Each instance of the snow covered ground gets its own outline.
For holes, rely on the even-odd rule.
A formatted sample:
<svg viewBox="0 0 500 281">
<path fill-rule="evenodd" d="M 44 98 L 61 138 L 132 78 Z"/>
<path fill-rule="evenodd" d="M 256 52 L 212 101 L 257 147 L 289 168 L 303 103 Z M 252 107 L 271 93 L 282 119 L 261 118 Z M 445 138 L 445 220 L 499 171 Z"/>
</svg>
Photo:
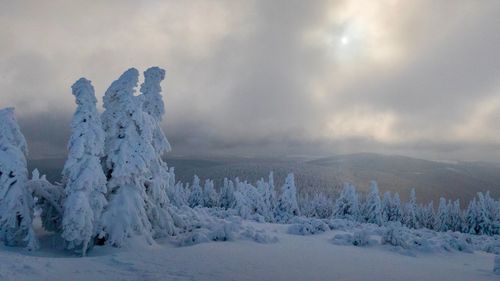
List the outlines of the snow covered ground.
<svg viewBox="0 0 500 281">
<path fill-rule="evenodd" d="M 409 280 L 465 280 L 470 281 L 499 280 L 499 276 L 493 273 L 494 255 L 480 251 L 468 253 L 456 251 L 444 252 L 417 252 L 413 255 L 407 255 L 391 249 L 388 245 L 381 245 L 362 247 L 336 245 L 332 243 L 332 238 L 337 234 L 347 233 L 339 230 L 328 231 L 315 235 L 304 236 L 287 234 L 289 225 L 268 224 L 244 221 L 243 226 L 263 229 L 270 235 L 278 238 L 278 242 L 262 244 L 249 240 L 240 240 L 224 242 L 212 242 L 183 247 L 179 247 L 167 240 L 163 240 L 152 246 L 143 244 L 139 240 L 123 248 L 97 247 L 90 251 L 88 257 L 81 258 L 64 251 L 58 238 L 50 234 L 41 234 L 41 250 L 33 252 L 28 252 L 19 248 L 0 246 L 0 280 L 6 281 L 39 280 L 239 280 Z"/>
</svg>

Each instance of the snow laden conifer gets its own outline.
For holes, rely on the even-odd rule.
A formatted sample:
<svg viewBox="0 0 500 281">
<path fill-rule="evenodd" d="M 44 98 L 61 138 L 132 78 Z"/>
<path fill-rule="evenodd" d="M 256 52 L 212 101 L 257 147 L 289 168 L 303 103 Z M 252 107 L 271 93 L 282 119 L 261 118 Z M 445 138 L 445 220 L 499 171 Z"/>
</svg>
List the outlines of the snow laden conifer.
<svg viewBox="0 0 500 281">
<path fill-rule="evenodd" d="M 235 204 L 235 194 L 234 196 L 235 189 L 234 182 L 231 180 L 226 179 L 228 178 L 224 178 L 223 183 L 223 185 L 220 191 L 219 198 L 219 206 L 222 208 L 227 209 L 234 208 Z"/>
<path fill-rule="evenodd" d="M 292 217 L 300 215 L 300 211 L 298 206 L 297 197 L 297 192 L 295 184 L 294 175 L 292 172 L 286 178 L 283 186 L 281 192 L 277 205 L 277 209 L 276 218 L 278 222 L 288 222 Z"/>
<path fill-rule="evenodd" d="M 409 198 L 409 202 L 406 203 L 404 209 L 403 218 L 403 224 L 409 228 L 418 228 L 417 213 L 417 204 L 416 200 L 415 189 L 413 188 L 412 187 Z"/>
<path fill-rule="evenodd" d="M 433 200 L 426 205 L 420 205 L 418 209 L 418 222 L 421 227 L 424 227 L 428 229 L 432 229 L 434 228 L 435 220 L 433 202 Z"/>
<path fill-rule="evenodd" d="M 148 198 L 146 208 L 149 220 L 152 226 L 154 237 L 160 237 L 174 234 L 174 223 L 169 211 L 169 199 L 167 195 L 167 191 L 174 188 L 175 180 L 174 172 L 169 170 L 167 164 L 163 161 L 162 157 L 165 153 L 170 151 L 171 147 L 161 127 L 161 123 L 165 112 L 163 99 L 161 93 L 162 89 L 160 84 L 165 79 L 165 70 L 158 67 L 151 67 L 144 72 L 144 81 L 140 89 L 141 95 L 137 97 L 142 104 L 142 108 L 145 113 L 145 122 L 151 132 L 152 136 L 150 145 L 154 148 L 155 153 L 148 165 L 150 172 L 149 178 L 145 183 L 146 194 Z M 174 181 L 170 180 L 174 177 Z"/>
<path fill-rule="evenodd" d="M 476 198 L 473 198 L 469 203 L 466 211 L 464 221 L 463 232 L 474 234 L 478 234 L 480 230 L 480 228 L 478 216 L 479 216 Z"/>
<path fill-rule="evenodd" d="M 218 195 L 214 187 L 214 182 L 211 180 L 207 179 L 205 182 L 203 193 L 204 202 L 204 206 L 209 208 L 213 208 L 218 206 Z"/>
<path fill-rule="evenodd" d="M 265 208 L 263 199 L 257 188 L 247 182 L 242 182 L 236 179 L 235 204 L 234 208 L 242 218 L 247 219 L 254 219 L 258 221 L 265 221 Z"/>
<path fill-rule="evenodd" d="M 24 246 L 29 250 L 34 250 L 38 248 L 38 243 L 32 226 L 33 214 L 33 199 L 26 185 L 28 178 L 27 164 L 26 160 L 27 152 L 27 146 L 25 138 L 21 132 L 14 114 L 14 108 L 5 108 L 0 111 L 0 238 L 7 246 Z"/>
<path fill-rule="evenodd" d="M 390 218 L 391 209 L 392 201 L 392 195 L 390 191 L 386 191 L 383 196 L 383 198 L 381 202 L 382 210 L 382 216 L 383 222 L 388 222 Z"/>
<path fill-rule="evenodd" d="M 397 222 L 401 222 L 402 220 L 403 213 L 401 205 L 401 201 L 400 198 L 399 193 L 396 192 L 393 197 L 390 216 L 389 219 L 389 221 Z"/>
<path fill-rule="evenodd" d="M 313 217 L 323 219 L 327 219 L 331 217 L 333 213 L 333 208 L 334 208 L 332 200 L 328 197 L 326 196 L 322 193 L 315 193 L 310 203 L 310 215 Z"/>
<path fill-rule="evenodd" d="M 355 187 L 352 185 L 346 183 L 340 195 L 337 199 L 335 203 L 334 212 L 334 217 L 337 218 L 356 220 L 359 218 L 359 202 Z"/>
<path fill-rule="evenodd" d="M 496 216 L 498 216 L 494 200 L 490 197 L 489 192 L 485 194 L 480 192 L 476 195 L 478 196 L 477 207 L 477 217 L 479 228 L 478 234 L 482 234 L 491 235 L 498 233 L 497 230 L 497 226 L 495 221 Z"/>
<path fill-rule="evenodd" d="M 257 183 L 257 189 L 259 193 L 262 200 L 264 211 L 263 209 L 265 220 L 269 222 L 273 222 L 274 220 L 274 211 L 276 207 L 276 194 L 274 188 L 273 190 L 274 185 L 272 186 L 267 182 L 263 179 L 261 178 Z M 272 173 L 271 171 L 270 178 L 272 177 Z"/>
<path fill-rule="evenodd" d="M 84 255 L 88 248 L 92 246 L 92 240 L 96 236 L 102 211 L 107 202 L 105 198 L 106 188 L 106 180 L 99 158 L 103 156 L 104 144 L 104 133 L 99 115 L 96 106 L 97 101 L 94 93 L 94 89 L 89 80 L 81 77 L 72 87 L 72 92 L 76 99 L 77 107 L 71 125 L 72 131 L 68 147 L 68 157 L 63 170 L 63 180 L 65 187 L 66 198 L 64 204 L 64 212 L 62 224 L 63 230 L 62 236 L 66 241 L 68 249 L 74 249 Z"/>
<path fill-rule="evenodd" d="M 377 183 L 374 181 L 371 182 L 370 190 L 367 196 L 365 204 L 363 210 L 364 221 L 370 223 L 376 224 L 378 225 L 382 225 L 382 210 L 379 192 Z"/>
<path fill-rule="evenodd" d="M 449 202 L 448 206 L 449 220 L 449 229 L 452 231 L 461 231 L 461 230 L 463 226 L 463 221 L 462 212 L 460 208 L 460 202 L 457 198 L 453 203 Z"/>
<path fill-rule="evenodd" d="M 203 207 L 204 205 L 204 200 L 203 191 L 201 186 L 199 177 L 195 174 L 191 188 L 191 192 L 188 199 L 188 203 L 191 208 L 198 207 L 196 206 Z"/>
<path fill-rule="evenodd" d="M 445 198 L 441 197 L 439 201 L 439 203 L 438 210 L 436 215 L 434 228 L 436 231 L 440 231 L 443 232 L 449 230 L 449 211 L 447 203 Z"/>
<path fill-rule="evenodd" d="M 149 243 L 152 238 L 151 227 L 146 210 L 148 198 L 144 189 L 146 181 L 151 178 L 150 163 L 156 159 L 156 152 L 152 145 L 152 131 L 148 123 L 148 115 L 143 112 L 141 101 L 134 96 L 134 90 L 138 82 L 138 71 L 133 68 L 123 73 L 118 80 L 114 81 L 105 93 L 104 98 L 104 105 L 105 111 L 102 116 L 103 126 L 105 133 L 105 152 L 106 156 L 104 166 L 105 172 L 108 179 L 108 204 L 102 216 L 103 229 L 100 237 L 105 238 L 108 243 L 115 246 L 121 246 L 126 238 L 135 235 L 143 236 Z"/>
</svg>

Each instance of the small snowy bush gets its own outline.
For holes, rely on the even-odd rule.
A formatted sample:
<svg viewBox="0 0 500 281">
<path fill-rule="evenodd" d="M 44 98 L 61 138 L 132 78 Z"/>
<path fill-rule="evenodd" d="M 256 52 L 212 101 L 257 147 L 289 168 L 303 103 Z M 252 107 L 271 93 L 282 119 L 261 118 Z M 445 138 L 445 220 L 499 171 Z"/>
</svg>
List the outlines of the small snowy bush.
<svg viewBox="0 0 500 281">
<path fill-rule="evenodd" d="M 344 230 L 351 229 L 355 226 L 359 224 L 357 223 L 349 220 L 343 219 L 332 219 L 328 221 L 327 222 L 327 223 L 330 229 L 333 230 Z"/>
<path fill-rule="evenodd" d="M 244 239 L 248 239 L 258 243 L 266 244 L 278 242 L 278 238 L 275 236 L 270 235 L 265 231 L 261 229 L 256 229 L 252 227 L 246 227 L 244 231 L 240 233 L 240 238 Z"/>
<path fill-rule="evenodd" d="M 290 234 L 299 235 L 312 235 L 324 232 L 329 230 L 329 226 L 323 221 L 319 219 L 316 219 L 312 218 L 310 219 L 298 219 L 296 220 L 297 222 L 290 225 L 287 232 Z"/>
<path fill-rule="evenodd" d="M 336 245 L 352 245 L 353 239 L 353 235 L 349 233 L 343 233 L 341 234 L 337 234 L 332 238 L 331 242 Z"/>
<path fill-rule="evenodd" d="M 388 244 L 394 246 L 402 247 L 402 248 L 406 249 L 410 248 L 410 246 L 407 240 L 408 236 L 406 232 L 406 228 L 402 227 L 400 223 L 398 222 L 394 222 L 396 223 L 390 223 L 387 227 L 382 237 L 381 243 L 384 244 Z"/>
<path fill-rule="evenodd" d="M 354 232 L 352 238 L 352 244 L 355 246 L 361 247 L 373 245 L 377 244 L 377 241 L 373 239 L 370 238 L 370 235 L 368 231 L 364 229 L 362 229 Z"/>
</svg>

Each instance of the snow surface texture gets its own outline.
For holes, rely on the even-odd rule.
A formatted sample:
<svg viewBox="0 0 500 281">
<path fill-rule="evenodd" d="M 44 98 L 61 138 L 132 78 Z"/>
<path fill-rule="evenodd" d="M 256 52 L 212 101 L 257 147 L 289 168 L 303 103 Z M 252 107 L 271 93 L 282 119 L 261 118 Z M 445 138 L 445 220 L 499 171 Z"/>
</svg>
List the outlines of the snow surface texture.
<svg viewBox="0 0 500 281">
<path fill-rule="evenodd" d="M 84 258 L 76 258 L 61 248 L 53 247 L 60 242 L 52 235 L 41 233 L 41 249 L 36 252 L 29 252 L 16 248 L 0 246 L 0 280 L 9 281 L 50 280 L 131 280 L 271 280 L 282 281 L 307 280 L 396 280 L 419 281 L 424 280 L 477 281 L 498 280 L 498 276 L 493 271 L 495 255 L 479 251 L 473 253 L 456 250 L 440 250 L 432 254 L 415 250 L 413 255 L 403 254 L 395 246 L 378 244 L 370 246 L 337 245 L 330 242 L 339 235 L 348 235 L 354 237 L 356 232 L 365 230 L 374 241 L 382 238 L 376 233 L 379 226 L 366 224 L 356 224 L 342 219 L 332 223 L 340 229 L 326 231 L 317 235 L 303 236 L 286 234 L 289 225 L 265 224 L 246 221 L 232 222 L 228 219 L 227 224 L 241 224 L 241 227 L 272 234 L 280 240 L 275 243 L 256 243 L 242 237 L 226 242 L 208 242 L 187 247 L 179 247 L 175 240 L 163 239 L 152 245 L 145 244 L 142 240 L 132 240 L 124 248 L 96 247 Z"/>
</svg>

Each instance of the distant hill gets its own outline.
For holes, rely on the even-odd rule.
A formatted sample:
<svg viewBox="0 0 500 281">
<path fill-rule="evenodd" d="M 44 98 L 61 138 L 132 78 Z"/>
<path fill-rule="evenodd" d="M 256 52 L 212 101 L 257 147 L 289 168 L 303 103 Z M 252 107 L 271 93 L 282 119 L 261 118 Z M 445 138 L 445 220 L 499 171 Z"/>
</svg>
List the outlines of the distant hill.
<svg viewBox="0 0 500 281">
<path fill-rule="evenodd" d="M 210 178 L 215 181 L 216 185 L 220 185 L 224 177 L 232 178 L 236 177 L 253 182 L 262 177 L 266 178 L 271 170 L 275 172 L 275 179 L 278 184 L 282 183 L 287 173 L 291 172 L 295 173 L 297 185 L 300 192 L 323 192 L 327 194 L 336 194 L 345 182 L 350 182 L 357 186 L 358 190 L 367 191 L 371 180 L 377 181 L 381 192 L 388 190 L 400 192 L 402 198 L 406 198 L 411 188 L 416 189 L 418 199 L 423 202 L 433 200 L 437 203 L 440 196 L 444 196 L 451 199 L 458 198 L 465 202 L 469 201 L 478 191 L 490 191 L 493 197 L 500 198 L 500 164 L 476 162 L 458 162 L 454 163 L 423 160 L 407 157 L 365 153 L 359 154 L 341 155 L 313 160 L 291 159 L 226 158 L 208 159 L 198 159 L 174 157 L 166 159 L 169 166 L 175 167 L 177 179 L 183 182 L 191 182 L 194 173 L 204 179 Z M 59 180 L 61 170 L 65 161 L 61 159 L 29 160 L 30 170 L 36 167 L 52 181 Z"/>
</svg>

